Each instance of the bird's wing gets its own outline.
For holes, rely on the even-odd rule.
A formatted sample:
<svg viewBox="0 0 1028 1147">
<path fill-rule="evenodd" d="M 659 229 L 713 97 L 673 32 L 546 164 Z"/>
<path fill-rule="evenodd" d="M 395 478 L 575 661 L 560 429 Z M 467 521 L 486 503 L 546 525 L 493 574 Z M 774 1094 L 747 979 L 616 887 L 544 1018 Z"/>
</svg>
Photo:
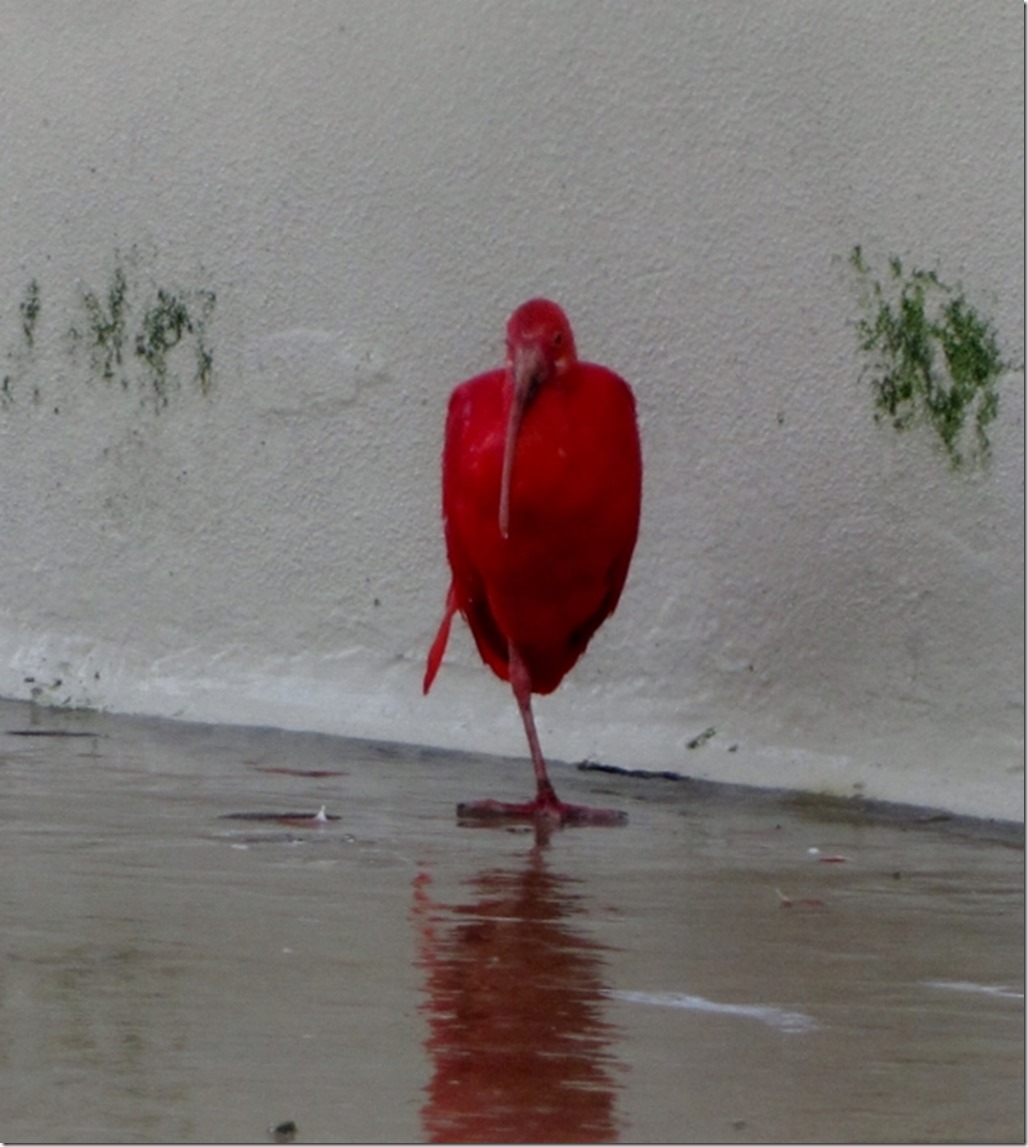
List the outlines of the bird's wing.
<svg viewBox="0 0 1028 1147">
<path fill-rule="evenodd" d="M 572 655 L 569 666 L 581 656 L 595 632 L 614 611 L 617 605 L 626 580 L 634 545 L 634 537 L 631 544 L 619 555 L 611 566 L 608 575 L 606 592 L 597 608 L 569 633 L 567 645 Z"/>
<path fill-rule="evenodd" d="M 493 371 L 465 382 L 454 390 L 449 403 L 443 461 L 443 508 L 448 559 L 451 567 L 456 605 L 468 623 L 482 659 L 503 681 L 508 679 L 508 641 L 490 609 L 485 579 L 476 559 L 476 540 L 488 521 L 491 528 L 497 510 L 492 502 L 486 510 L 482 503 L 482 490 L 491 483 L 483 483 L 479 467 L 496 464 L 496 496 L 498 500 L 499 450 L 490 444 L 497 425 L 503 425 L 496 408 L 501 404 L 504 371 Z"/>
</svg>

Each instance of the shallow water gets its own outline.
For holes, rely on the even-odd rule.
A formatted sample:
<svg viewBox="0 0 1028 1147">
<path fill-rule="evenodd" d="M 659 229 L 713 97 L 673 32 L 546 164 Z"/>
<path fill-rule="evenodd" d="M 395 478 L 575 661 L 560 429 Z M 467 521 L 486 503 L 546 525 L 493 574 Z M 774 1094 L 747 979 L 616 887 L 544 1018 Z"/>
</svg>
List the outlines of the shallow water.
<svg viewBox="0 0 1028 1147">
<path fill-rule="evenodd" d="M 875 823 L 802 802 L 682 797 L 683 787 L 555 767 L 554 778 L 564 798 L 626 808 L 628 827 L 555 831 L 457 826 L 453 810 L 460 798 L 529 796 L 529 764 L 267 731 L 201 727 L 48 711 L 0 702 L 0 907 L 2 911 L 0 1140 L 270 1142 L 274 1126 L 294 1122 L 296 1141 L 980 1141 L 1024 1139 L 1024 892 L 1022 848 L 968 825 Z"/>
</svg>

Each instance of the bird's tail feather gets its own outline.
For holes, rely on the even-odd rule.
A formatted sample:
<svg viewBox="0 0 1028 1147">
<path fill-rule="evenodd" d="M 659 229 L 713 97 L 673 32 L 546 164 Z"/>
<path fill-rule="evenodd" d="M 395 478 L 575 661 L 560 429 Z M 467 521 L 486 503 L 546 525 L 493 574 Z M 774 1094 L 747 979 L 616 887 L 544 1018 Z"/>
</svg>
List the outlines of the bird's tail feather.
<svg viewBox="0 0 1028 1147">
<path fill-rule="evenodd" d="M 439 628 L 428 655 L 423 685 L 423 693 L 428 693 L 436 675 L 443 657 L 448 641 L 452 619 L 457 609 L 457 600 L 455 590 L 451 583 L 447 597 L 444 615 Z"/>
</svg>

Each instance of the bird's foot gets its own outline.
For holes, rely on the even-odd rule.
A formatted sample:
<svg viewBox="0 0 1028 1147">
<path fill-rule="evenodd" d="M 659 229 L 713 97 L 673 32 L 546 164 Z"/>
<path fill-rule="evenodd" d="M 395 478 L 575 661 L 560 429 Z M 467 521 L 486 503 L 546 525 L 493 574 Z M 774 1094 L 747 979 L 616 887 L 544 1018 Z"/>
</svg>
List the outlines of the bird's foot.
<svg viewBox="0 0 1028 1147">
<path fill-rule="evenodd" d="M 628 820 L 627 813 L 616 809 L 591 807 L 564 803 L 555 797 L 541 796 L 532 801 L 523 803 L 511 803 L 490 799 L 462 803 L 457 806 L 457 816 L 459 820 L 494 821 L 514 819 L 531 820 L 558 825 L 577 825 L 614 826 L 626 824 Z"/>
</svg>

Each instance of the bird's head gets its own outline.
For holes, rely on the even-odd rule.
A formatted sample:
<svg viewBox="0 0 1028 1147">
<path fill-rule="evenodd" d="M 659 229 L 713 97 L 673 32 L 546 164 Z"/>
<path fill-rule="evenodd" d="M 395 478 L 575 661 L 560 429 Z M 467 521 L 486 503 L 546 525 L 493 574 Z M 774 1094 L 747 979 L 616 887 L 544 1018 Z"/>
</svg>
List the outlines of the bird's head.
<svg viewBox="0 0 1028 1147">
<path fill-rule="evenodd" d="M 507 369 L 512 389 L 512 398 L 506 431 L 499 506 L 499 527 L 502 537 L 508 537 L 510 490 L 516 444 L 524 413 L 541 387 L 560 377 L 576 360 L 575 344 L 569 321 L 561 308 L 549 300 L 538 298 L 527 301 L 514 311 L 507 323 Z"/>
<path fill-rule="evenodd" d="M 564 372 L 576 359 L 574 339 L 567 316 L 557 304 L 545 299 L 537 298 L 523 304 L 512 313 L 507 325 L 507 366 L 513 371 L 515 386 L 527 386 L 532 392 L 550 379 Z"/>
</svg>

